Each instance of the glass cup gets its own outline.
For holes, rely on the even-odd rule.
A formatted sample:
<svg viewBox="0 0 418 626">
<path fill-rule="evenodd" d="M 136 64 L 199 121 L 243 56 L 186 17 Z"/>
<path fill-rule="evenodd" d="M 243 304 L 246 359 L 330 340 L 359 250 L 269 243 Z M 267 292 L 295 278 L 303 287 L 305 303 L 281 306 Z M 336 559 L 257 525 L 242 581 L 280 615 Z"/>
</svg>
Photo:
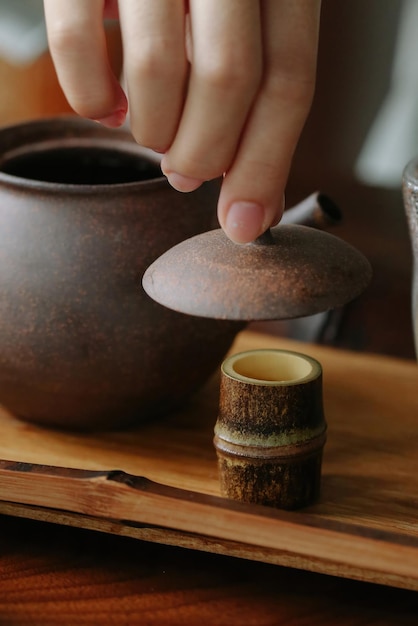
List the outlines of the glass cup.
<svg viewBox="0 0 418 626">
<path fill-rule="evenodd" d="M 407 218 L 413 256 L 412 296 L 411 307 L 412 305 L 412 322 L 415 341 L 415 351 L 418 359 L 418 157 L 414 157 L 406 166 L 403 173 L 403 182 L 402 180 L 404 205 Z"/>
</svg>

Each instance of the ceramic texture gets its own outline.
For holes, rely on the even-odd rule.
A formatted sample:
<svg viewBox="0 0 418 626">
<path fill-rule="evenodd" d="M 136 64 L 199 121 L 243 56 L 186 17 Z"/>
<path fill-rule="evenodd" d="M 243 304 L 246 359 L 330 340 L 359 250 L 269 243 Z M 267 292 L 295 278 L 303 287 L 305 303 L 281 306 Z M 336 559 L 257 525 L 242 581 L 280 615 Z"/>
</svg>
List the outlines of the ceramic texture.
<svg viewBox="0 0 418 626">
<path fill-rule="evenodd" d="M 165 253 L 148 268 L 143 279 L 143 285 L 148 294 L 158 302 L 175 310 L 190 314 L 230 320 L 275 320 L 295 318 L 311 315 L 341 306 L 358 296 L 369 284 L 372 273 L 371 266 L 365 257 L 351 245 L 332 234 L 300 224 L 280 224 L 253 243 L 244 245 L 235 244 L 219 229 L 196 236 L 179 244 Z"/>
<path fill-rule="evenodd" d="M 140 148 L 124 132 L 106 130 L 96 124 L 73 118 L 58 118 L 1 129 L 0 135 L 0 402 L 17 416 L 40 424 L 70 428 L 117 428 L 164 414 L 178 405 L 203 384 L 219 365 L 240 326 L 176 313 L 157 304 L 144 293 L 140 282 L 144 271 L 159 255 L 182 240 L 214 227 L 219 183 L 211 183 L 190 194 L 176 193 L 161 175 L 158 157 Z M 194 362 L 193 368 L 183 366 Z"/>
<path fill-rule="evenodd" d="M 214 443 L 218 457 L 221 492 L 227 497 L 241 501 L 287 509 L 297 509 L 314 503 L 319 498 L 323 448 L 325 444 L 326 432 L 322 393 L 322 368 L 317 361 L 305 355 L 283 350 L 254 350 L 229 357 L 222 365 L 219 411 L 215 429 Z M 283 379 L 274 372 L 265 376 L 242 375 L 242 365 L 248 361 L 255 364 L 255 369 L 266 370 L 266 363 L 273 363 L 273 370 L 292 369 L 302 369 L 302 373 L 286 373 Z"/>
</svg>

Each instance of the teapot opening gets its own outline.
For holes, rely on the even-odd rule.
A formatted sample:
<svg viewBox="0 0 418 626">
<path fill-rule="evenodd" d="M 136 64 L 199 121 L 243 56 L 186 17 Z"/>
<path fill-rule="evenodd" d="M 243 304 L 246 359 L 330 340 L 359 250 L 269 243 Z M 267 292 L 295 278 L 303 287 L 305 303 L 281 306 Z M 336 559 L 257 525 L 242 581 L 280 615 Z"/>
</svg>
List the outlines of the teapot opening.
<svg viewBox="0 0 418 626">
<path fill-rule="evenodd" d="M 12 155 L 1 164 L 0 170 L 7 174 L 22 178 L 45 182 L 78 185 L 111 185 L 150 180 L 162 177 L 162 172 L 157 162 L 132 152 L 125 152 L 114 148 L 86 146 L 67 146 L 45 148 Z"/>
</svg>

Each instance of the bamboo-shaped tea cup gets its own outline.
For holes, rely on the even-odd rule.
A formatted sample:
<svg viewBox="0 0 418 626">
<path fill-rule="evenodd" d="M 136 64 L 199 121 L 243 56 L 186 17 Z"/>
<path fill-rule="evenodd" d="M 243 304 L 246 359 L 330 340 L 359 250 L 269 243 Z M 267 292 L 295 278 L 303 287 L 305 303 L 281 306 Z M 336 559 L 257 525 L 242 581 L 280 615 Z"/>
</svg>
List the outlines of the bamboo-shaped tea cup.
<svg viewBox="0 0 418 626">
<path fill-rule="evenodd" d="M 326 424 L 323 411 L 322 390 L 322 369 L 319 362 L 306 355 L 286 350 L 260 349 L 235 354 L 224 361 L 221 368 L 219 412 L 215 428 L 214 443 L 218 457 L 221 493 L 228 498 L 286 509 L 296 509 L 314 503 L 319 496 L 323 447 L 326 439 Z"/>
</svg>

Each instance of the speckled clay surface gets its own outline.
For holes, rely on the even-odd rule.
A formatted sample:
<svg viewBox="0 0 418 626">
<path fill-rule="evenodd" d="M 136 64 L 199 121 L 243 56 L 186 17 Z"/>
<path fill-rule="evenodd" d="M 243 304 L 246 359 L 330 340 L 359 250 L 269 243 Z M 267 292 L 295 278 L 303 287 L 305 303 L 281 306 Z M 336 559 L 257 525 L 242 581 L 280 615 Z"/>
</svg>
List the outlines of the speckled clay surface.
<svg viewBox="0 0 418 626">
<path fill-rule="evenodd" d="M 73 118 L 32 123 L 0 130 L 0 402 L 20 417 L 43 424 L 79 428 L 116 428 L 164 413 L 175 406 L 202 384 L 218 366 L 240 326 L 182 315 L 162 307 L 150 299 L 142 290 L 141 278 L 148 265 L 169 248 L 186 238 L 214 227 L 219 183 L 207 184 L 191 195 L 174 192 L 160 173 L 158 161 L 133 143 L 128 135 Z M 118 154 L 134 154 L 123 167 L 133 165 L 130 179 L 154 177 L 140 182 L 115 182 Z M 85 184 L 92 177 L 89 161 L 98 155 L 88 152 L 92 146 L 98 148 L 106 173 L 92 184 Z M 66 161 L 60 149 L 78 147 L 82 152 Z M 65 183 L 31 180 L 31 171 L 38 177 L 65 179 Z M 45 158 L 45 151 L 51 151 L 52 158 Z M 193 367 L 183 367 L 185 362 L 193 362 Z"/>
<path fill-rule="evenodd" d="M 370 265 L 363 255 L 346 242 L 329 233 L 305 226 L 294 224 L 278 225 L 257 242 L 243 245 L 232 243 L 220 229 L 196 236 L 175 246 L 155 261 L 145 274 L 143 281 L 145 291 L 159 303 L 185 313 L 229 320 L 277 320 L 306 316 L 341 306 L 360 294 L 367 287 L 372 274 Z"/>
</svg>

